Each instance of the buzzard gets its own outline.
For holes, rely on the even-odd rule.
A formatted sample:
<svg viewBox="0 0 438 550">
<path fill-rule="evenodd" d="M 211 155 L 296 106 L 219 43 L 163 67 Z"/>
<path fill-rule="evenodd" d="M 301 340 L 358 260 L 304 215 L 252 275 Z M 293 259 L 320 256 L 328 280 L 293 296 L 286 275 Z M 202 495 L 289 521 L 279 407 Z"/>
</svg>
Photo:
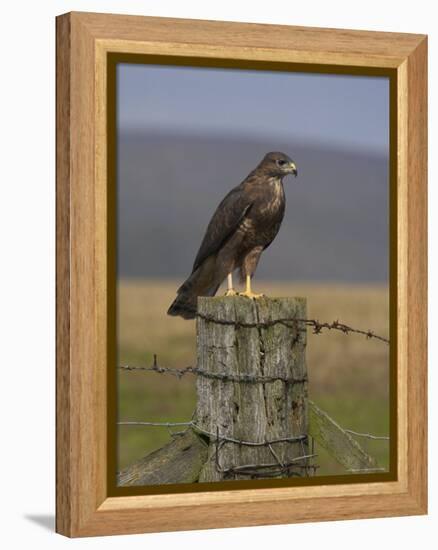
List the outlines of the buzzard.
<svg viewBox="0 0 438 550">
<path fill-rule="evenodd" d="M 228 277 L 228 288 L 225 296 L 232 296 L 237 294 L 233 288 L 232 277 L 234 270 L 239 269 L 242 280 L 246 282 L 246 290 L 238 295 L 256 299 L 262 295 L 251 292 L 251 280 L 263 250 L 269 246 L 279 231 L 285 211 L 285 196 L 283 186 L 283 178 L 289 174 L 297 175 L 296 165 L 286 154 L 279 152 L 269 152 L 241 184 L 231 190 L 218 206 L 208 226 L 193 265 L 192 273 L 177 291 L 177 296 L 166 313 L 192 320 L 196 315 L 198 296 L 214 296 L 225 278 Z"/>
</svg>

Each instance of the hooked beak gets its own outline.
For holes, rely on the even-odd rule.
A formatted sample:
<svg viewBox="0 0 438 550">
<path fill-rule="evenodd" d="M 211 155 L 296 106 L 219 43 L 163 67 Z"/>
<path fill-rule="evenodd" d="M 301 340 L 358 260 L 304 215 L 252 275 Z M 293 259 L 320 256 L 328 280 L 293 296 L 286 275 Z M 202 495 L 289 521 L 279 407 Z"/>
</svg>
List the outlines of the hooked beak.
<svg viewBox="0 0 438 550">
<path fill-rule="evenodd" d="M 290 165 L 290 170 L 292 174 L 296 177 L 298 172 L 297 173 L 297 168 L 294 162 L 291 162 Z"/>
</svg>

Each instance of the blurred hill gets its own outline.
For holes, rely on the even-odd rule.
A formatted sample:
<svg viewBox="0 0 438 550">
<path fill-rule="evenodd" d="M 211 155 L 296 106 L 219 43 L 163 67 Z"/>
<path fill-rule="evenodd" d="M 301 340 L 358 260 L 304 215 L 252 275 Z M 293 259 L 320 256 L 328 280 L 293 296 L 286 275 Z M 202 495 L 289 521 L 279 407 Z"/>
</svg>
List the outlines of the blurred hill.
<svg viewBox="0 0 438 550">
<path fill-rule="evenodd" d="M 324 145 L 249 139 L 240 136 L 180 135 L 130 132 L 119 135 L 118 148 L 118 242 L 119 275 L 123 277 L 182 278 L 188 274 L 207 225 L 214 210 L 227 191 L 242 181 L 268 151 L 280 150 L 290 155 L 298 165 L 298 178 L 285 179 L 287 202 L 286 215 L 279 234 L 260 262 L 257 275 L 267 280 L 289 280 L 359 282 L 388 282 L 388 169 L 388 157 L 382 154 L 332 149 Z"/>
</svg>

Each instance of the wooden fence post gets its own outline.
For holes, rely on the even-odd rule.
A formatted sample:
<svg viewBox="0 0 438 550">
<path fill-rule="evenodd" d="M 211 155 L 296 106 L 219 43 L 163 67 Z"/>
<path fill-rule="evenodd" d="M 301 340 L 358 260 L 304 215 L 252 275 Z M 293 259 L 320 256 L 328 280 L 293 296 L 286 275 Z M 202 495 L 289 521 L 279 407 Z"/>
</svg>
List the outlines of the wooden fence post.
<svg viewBox="0 0 438 550">
<path fill-rule="evenodd" d="M 139 486 L 217 481 L 221 480 L 284 477 L 314 475 L 313 457 L 309 455 L 308 435 L 310 436 L 351 473 L 384 471 L 350 434 L 308 399 L 306 359 L 306 323 L 298 320 L 306 318 L 306 298 L 262 298 L 254 301 L 244 297 L 203 297 L 198 299 L 197 334 L 197 367 L 190 371 L 197 376 L 197 407 L 192 420 L 187 422 L 187 430 L 174 436 L 168 444 L 131 464 L 117 475 L 119 486 Z M 146 369 L 164 373 L 173 370 L 155 367 Z"/>
<path fill-rule="evenodd" d="M 203 297 L 198 299 L 197 338 L 197 404 L 195 424 L 208 442 L 208 458 L 201 471 L 199 481 L 301 476 L 310 475 L 309 458 L 299 458 L 308 456 L 308 415 L 307 372 L 305 356 L 306 340 L 306 328 L 303 323 L 292 321 L 278 321 L 282 319 L 306 319 L 306 300 L 302 298 L 262 298 L 254 301 L 244 297 Z"/>
</svg>

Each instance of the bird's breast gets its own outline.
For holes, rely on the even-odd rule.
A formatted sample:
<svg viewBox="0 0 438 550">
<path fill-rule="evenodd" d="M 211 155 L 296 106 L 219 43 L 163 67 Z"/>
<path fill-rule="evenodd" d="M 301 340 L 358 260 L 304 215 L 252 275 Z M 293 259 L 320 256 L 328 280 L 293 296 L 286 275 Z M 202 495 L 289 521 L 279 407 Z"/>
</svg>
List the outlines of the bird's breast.
<svg viewBox="0 0 438 550">
<path fill-rule="evenodd" d="M 259 218 L 263 223 L 267 223 L 271 219 L 276 222 L 278 216 L 283 214 L 285 205 L 285 198 L 283 186 L 281 182 L 278 178 L 271 178 L 265 185 L 259 195 L 258 208 L 253 209 L 255 216 Z"/>
<path fill-rule="evenodd" d="M 249 247 L 262 245 L 263 246 L 274 238 L 281 224 L 283 218 L 285 207 L 285 200 L 284 191 L 280 180 L 276 179 L 272 179 L 272 181 L 264 182 L 263 186 L 259 187 L 253 196 L 253 204 L 250 210 L 241 223 L 239 229 L 243 237 L 243 245 Z"/>
</svg>

